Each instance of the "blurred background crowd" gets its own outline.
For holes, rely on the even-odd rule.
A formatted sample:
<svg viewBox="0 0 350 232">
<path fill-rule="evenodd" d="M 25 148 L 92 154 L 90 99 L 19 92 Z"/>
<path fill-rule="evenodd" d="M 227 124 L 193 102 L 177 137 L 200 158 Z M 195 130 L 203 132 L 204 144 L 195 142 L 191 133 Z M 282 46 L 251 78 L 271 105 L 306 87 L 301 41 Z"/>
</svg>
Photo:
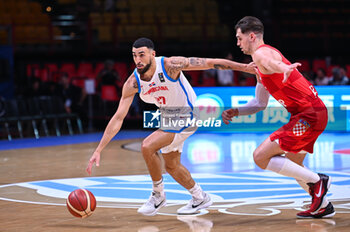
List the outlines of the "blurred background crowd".
<svg viewBox="0 0 350 232">
<path fill-rule="evenodd" d="M 348 41 L 350 37 L 350 1 L 344 0 L 256 0 L 236 1 L 214 0 L 67 0 L 0 0 L 0 97 L 0 123 L 7 123 L 11 115 L 17 123 L 19 116 L 41 114 L 63 114 L 62 119 L 78 116 L 82 122 L 82 127 L 85 131 L 101 130 L 114 112 L 120 99 L 122 85 L 134 68 L 131 52 L 131 45 L 137 37 L 150 37 L 155 43 L 157 55 L 164 56 L 180 55 L 185 56 L 225 58 L 246 63 L 251 61 L 249 57 L 242 54 L 236 45 L 234 26 L 239 19 L 247 15 L 253 15 L 261 19 L 265 26 L 265 42 L 283 51 L 290 61 L 303 63 L 299 70 L 315 85 L 349 85 L 350 65 Z M 208 70 L 184 73 L 193 86 L 255 86 L 256 81 L 254 76 L 240 72 Z M 135 126 L 134 121 L 142 118 L 142 110 L 148 107 L 136 98 L 127 117 L 126 124 L 129 128 Z M 25 101 L 27 105 L 29 100 L 37 107 L 22 106 L 17 101 Z M 6 124 L 0 131 L 6 138 Z M 7 125 L 7 130 L 11 130 L 11 125 Z"/>
</svg>

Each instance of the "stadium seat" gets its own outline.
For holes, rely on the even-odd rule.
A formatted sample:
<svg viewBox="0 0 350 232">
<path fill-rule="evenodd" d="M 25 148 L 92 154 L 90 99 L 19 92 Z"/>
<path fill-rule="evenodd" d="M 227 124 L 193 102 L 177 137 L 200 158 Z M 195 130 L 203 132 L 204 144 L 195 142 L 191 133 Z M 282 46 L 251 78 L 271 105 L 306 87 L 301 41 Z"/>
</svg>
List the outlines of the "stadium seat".
<svg viewBox="0 0 350 232">
<path fill-rule="evenodd" d="M 212 78 L 203 78 L 203 81 L 201 85 L 199 86 L 211 87 L 216 86 L 216 81 L 214 77 L 210 77 Z"/>
<path fill-rule="evenodd" d="M 123 81 L 129 76 L 129 72 L 127 64 L 122 62 L 117 62 L 114 64 L 114 68 L 118 74 L 122 81 Z"/>
<path fill-rule="evenodd" d="M 154 12 L 150 11 L 143 11 L 142 14 L 142 22 L 146 24 L 154 24 L 155 22 L 155 17 Z"/>
<path fill-rule="evenodd" d="M 101 25 L 97 26 L 98 33 L 98 37 L 99 41 L 104 42 L 111 42 L 112 40 L 112 29 L 110 25 Z"/>
<path fill-rule="evenodd" d="M 346 68 L 347 76 L 350 77 L 350 65 L 346 65 Z"/>
<path fill-rule="evenodd" d="M 89 14 L 89 18 L 92 28 L 96 28 L 98 24 L 99 25 L 103 23 L 103 19 L 101 14 L 99 13 L 92 12 Z"/>
<path fill-rule="evenodd" d="M 40 64 L 36 63 L 32 63 L 34 64 L 27 64 L 26 69 L 26 73 L 27 77 L 39 77 L 40 73 Z"/>
<path fill-rule="evenodd" d="M 64 104 L 61 98 L 58 97 L 44 96 L 38 99 L 39 104 L 42 115 L 49 123 L 53 123 L 55 130 L 56 136 L 61 136 L 62 132 L 61 131 L 60 124 L 64 122 L 67 126 L 68 134 L 72 135 L 75 133 L 74 132 L 71 119 L 75 119 L 77 124 L 78 128 L 80 134 L 83 133 L 82 124 L 80 118 L 77 114 L 73 113 L 67 113 L 65 110 Z"/>
<path fill-rule="evenodd" d="M 118 24 L 128 24 L 129 22 L 129 17 L 128 13 L 124 12 L 118 12 L 117 16 L 116 14 L 116 19 Z"/>
<path fill-rule="evenodd" d="M 319 68 L 321 68 L 325 70 L 327 70 L 327 68 L 326 61 L 323 59 L 315 59 L 314 61 L 313 59 L 312 66 L 312 70 L 315 74 Z"/>
<path fill-rule="evenodd" d="M 84 62 L 80 62 L 82 63 L 79 63 L 77 72 L 77 76 L 79 77 L 94 78 L 94 74 L 93 67 L 92 63 Z"/>
<path fill-rule="evenodd" d="M 126 11 L 128 8 L 128 0 L 118 0 L 115 5 L 117 10 L 120 12 Z"/>
<path fill-rule="evenodd" d="M 308 60 L 302 59 L 304 60 L 301 60 L 295 61 L 301 63 L 301 66 L 298 67 L 298 70 L 301 72 L 309 72 L 310 70 L 310 64 Z"/>
<path fill-rule="evenodd" d="M 244 85 L 249 86 L 255 86 L 256 84 L 256 78 L 254 77 L 247 77 L 246 82 L 246 84 Z"/>
<path fill-rule="evenodd" d="M 203 71 L 190 71 L 185 73 L 187 74 L 185 75 L 189 75 L 191 78 L 191 80 L 190 81 L 192 86 L 198 86 L 200 82 L 201 76 L 202 78 Z"/>
<path fill-rule="evenodd" d="M 119 98 L 116 87 L 112 85 L 102 85 L 101 88 L 101 99 L 105 101 L 119 101 Z"/>
<path fill-rule="evenodd" d="M 75 63 L 63 63 L 60 68 L 60 72 L 63 73 L 67 73 L 67 76 L 68 74 L 69 78 L 71 78 L 76 76 L 76 68 L 74 64 Z"/>
<path fill-rule="evenodd" d="M 95 78 L 98 76 L 99 72 L 103 70 L 104 66 L 104 63 L 103 62 L 99 62 L 97 63 L 96 63 L 94 71 L 94 74 Z"/>
<path fill-rule="evenodd" d="M 334 75 L 333 74 L 332 72 L 334 68 L 338 68 L 341 66 L 337 65 L 332 65 L 328 66 L 328 67 L 326 71 L 326 76 L 330 77 Z"/>
<path fill-rule="evenodd" d="M 47 63 L 43 66 L 48 70 L 49 74 L 49 80 L 55 82 L 60 81 L 58 80 L 59 76 L 59 69 L 57 64 L 55 63 Z"/>
<path fill-rule="evenodd" d="M 114 114 L 120 99 L 118 95 L 116 87 L 113 85 L 102 85 L 101 88 L 101 95 L 102 105 L 99 105 L 103 108 L 99 111 L 103 113 L 102 114 L 104 118 L 108 118 L 112 116 Z"/>
<path fill-rule="evenodd" d="M 73 77 L 71 80 L 72 85 L 76 86 L 82 89 L 86 88 L 85 87 L 85 82 L 86 78 L 84 77 Z"/>
<path fill-rule="evenodd" d="M 39 78 L 40 78 L 42 82 L 46 82 L 50 80 L 50 74 L 48 69 L 46 68 L 42 68 L 41 70 L 40 68 L 39 74 Z"/>
</svg>

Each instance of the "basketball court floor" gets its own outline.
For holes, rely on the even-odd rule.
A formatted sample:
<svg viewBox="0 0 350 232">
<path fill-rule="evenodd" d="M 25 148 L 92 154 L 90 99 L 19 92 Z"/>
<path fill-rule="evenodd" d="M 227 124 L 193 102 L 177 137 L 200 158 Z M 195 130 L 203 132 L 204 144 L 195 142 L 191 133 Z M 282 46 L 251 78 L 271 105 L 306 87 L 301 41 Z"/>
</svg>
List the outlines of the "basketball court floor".
<svg viewBox="0 0 350 232">
<path fill-rule="evenodd" d="M 253 162 L 252 152 L 269 134 L 230 134 L 196 133 L 186 141 L 181 161 L 190 171 L 195 179 L 211 196 L 214 203 L 208 210 L 204 210 L 193 216 L 176 215 L 176 210 L 190 199 L 188 192 L 173 180 L 168 174 L 164 174 L 167 204 L 156 216 L 148 217 L 137 214 L 137 210 L 149 197 L 152 184 L 140 151 L 141 141 L 152 131 L 124 131 L 120 132 L 103 152 L 100 167 L 94 167 L 92 175 L 88 176 L 85 170 L 89 159 L 103 134 L 91 134 L 33 139 L 25 139 L 9 141 L 0 141 L 0 231 L 130 231 L 145 232 L 168 231 L 267 231 L 271 232 L 280 231 L 350 231 L 350 135 L 345 133 L 325 133 L 320 136 L 315 146 L 315 153 L 307 156 L 305 164 L 309 169 L 332 176 L 332 185 L 327 197 L 332 201 L 337 213 L 332 219 L 297 219 L 296 215 L 303 205 L 310 202 L 310 198 L 306 192 L 300 188 L 294 180 L 258 168 Z M 86 188 L 94 194 L 97 200 L 97 207 L 92 216 L 85 219 L 75 218 L 68 211 L 65 205 L 65 201 L 70 192 L 78 188 Z"/>
</svg>

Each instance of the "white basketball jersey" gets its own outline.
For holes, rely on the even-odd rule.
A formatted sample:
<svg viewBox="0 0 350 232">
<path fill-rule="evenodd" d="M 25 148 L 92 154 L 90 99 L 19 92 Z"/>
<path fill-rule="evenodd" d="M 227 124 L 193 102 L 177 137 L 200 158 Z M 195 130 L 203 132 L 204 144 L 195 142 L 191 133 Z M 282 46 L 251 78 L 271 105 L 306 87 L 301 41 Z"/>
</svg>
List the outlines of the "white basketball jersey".
<svg viewBox="0 0 350 232">
<path fill-rule="evenodd" d="M 140 97 L 144 102 L 148 103 L 152 103 L 156 105 L 160 108 L 165 107 L 170 107 L 174 108 L 179 107 L 189 107 L 193 108 L 196 99 L 196 95 L 193 89 L 186 78 L 182 72 L 180 72 L 180 77 L 176 80 L 172 79 L 166 72 L 164 65 L 164 57 L 155 57 L 156 63 L 156 69 L 154 74 L 151 80 L 146 82 L 140 79 L 140 75 L 135 68 L 134 74 L 138 83 L 139 89 L 139 93 Z"/>
<path fill-rule="evenodd" d="M 134 74 L 138 83 L 138 90 L 140 97 L 144 102 L 148 103 L 152 103 L 158 106 L 163 114 L 162 113 L 162 117 L 168 115 L 173 120 L 177 118 L 184 118 L 180 115 L 188 115 L 184 117 L 192 118 L 197 115 L 195 112 L 194 107 L 196 96 L 195 92 L 182 72 L 177 80 L 171 78 L 167 73 L 164 66 L 164 57 L 155 57 L 156 65 L 156 69 L 154 74 L 150 81 L 144 81 L 140 79 L 140 75 L 135 68 Z M 190 129 L 194 127 L 181 126 L 177 126 L 169 130 L 161 127 L 164 131 L 174 132 L 177 133 L 182 131 L 187 128 Z"/>
</svg>

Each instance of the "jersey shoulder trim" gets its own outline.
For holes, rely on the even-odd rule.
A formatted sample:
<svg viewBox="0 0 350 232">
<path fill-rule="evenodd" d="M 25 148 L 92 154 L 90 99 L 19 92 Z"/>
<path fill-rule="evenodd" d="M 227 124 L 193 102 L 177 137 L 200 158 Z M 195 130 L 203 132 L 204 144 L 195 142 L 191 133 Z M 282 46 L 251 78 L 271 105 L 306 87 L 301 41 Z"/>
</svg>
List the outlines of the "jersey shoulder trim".
<svg viewBox="0 0 350 232">
<path fill-rule="evenodd" d="M 134 74 L 134 75 L 137 81 L 138 87 L 138 93 L 141 93 L 141 88 L 140 79 L 137 72 L 136 68 L 135 67 Z"/>
<path fill-rule="evenodd" d="M 172 82 L 176 82 L 177 80 L 174 79 L 169 76 L 166 71 L 164 64 L 164 57 L 161 57 L 161 64 L 163 72 L 167 79 Z"/>
</svg>

